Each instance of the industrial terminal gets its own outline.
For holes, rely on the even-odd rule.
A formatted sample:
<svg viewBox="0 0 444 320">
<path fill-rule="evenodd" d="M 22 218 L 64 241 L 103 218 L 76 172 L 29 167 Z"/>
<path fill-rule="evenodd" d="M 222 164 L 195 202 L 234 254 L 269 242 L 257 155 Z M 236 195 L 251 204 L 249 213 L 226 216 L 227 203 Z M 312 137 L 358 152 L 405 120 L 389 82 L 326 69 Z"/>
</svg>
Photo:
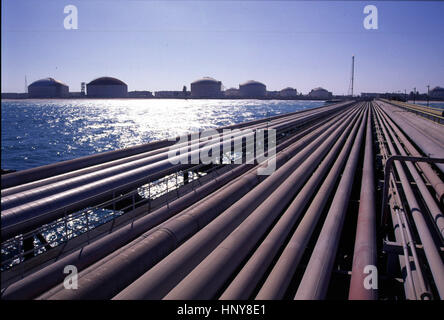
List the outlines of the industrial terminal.
<svg viewBox="0 0 444 320">
<path fill-rule="evenodd" d="M 47 99 L 84 98 L 133 98 L 186 99 L 258 99 L 305 100 L 327 100 L 334 99 L 345 100 L 350 97 L 346 95 L 336 95 L 324 88 L 320 87 L 314 88 L 305 95 L 290 86 L 278 91 L 267 91 L 266 84 L 255 80 L 249 80 L 239 84 L 238 88 L 229 88 L 224 90 L 222 81 L 207 76 L 191 82 L 189 92 L 185 84 L 179 91 L 169 90 L 157 91 L 153 92 L 148 90 L 138 91 L 128 91 L 128 85 L 123 81 L 115 77 L 103 76 L 95 79 L 87 83 L 81 82 L 81 92 L 71 92 L 67 84 L 51 77 L 34 81 L 27 88 L 27 92 L 21 93 L 1 93 L 1 99 L 29 99 L 43 98 Z M 426 93 L 420 93 L 415 89 L 409 93 L 404 92 L 368 93 L 361 93 L 361 97 L 372 99 L 379 98 L 392 99 L 400 101 L 417 100 L 444 100 L 444 88 L 437 86 Z"/>
</svg>

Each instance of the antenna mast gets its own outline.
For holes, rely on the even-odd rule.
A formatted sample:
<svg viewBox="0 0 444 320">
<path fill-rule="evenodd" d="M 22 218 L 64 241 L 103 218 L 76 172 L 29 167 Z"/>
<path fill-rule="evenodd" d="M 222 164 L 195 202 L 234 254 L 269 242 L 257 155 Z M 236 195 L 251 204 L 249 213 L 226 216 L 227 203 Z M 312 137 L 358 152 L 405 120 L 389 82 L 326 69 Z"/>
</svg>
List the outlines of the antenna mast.
<svg viewBox="0 0 444 320">
<path fill-rule="evenodd" d="M 351 80 L 351 95 L 353 98 L 354 84 L 354 58 L 355 58 L 353 54 L 352 59 L 352 65 Z"/>
<path fill-rule="evenodd" d="M 348 90 L 348 94 L 352 97 L 353 97 L 354 91 L 354 54 L 352 57 L 352 61 L 351 76 Z"/>
</svg>

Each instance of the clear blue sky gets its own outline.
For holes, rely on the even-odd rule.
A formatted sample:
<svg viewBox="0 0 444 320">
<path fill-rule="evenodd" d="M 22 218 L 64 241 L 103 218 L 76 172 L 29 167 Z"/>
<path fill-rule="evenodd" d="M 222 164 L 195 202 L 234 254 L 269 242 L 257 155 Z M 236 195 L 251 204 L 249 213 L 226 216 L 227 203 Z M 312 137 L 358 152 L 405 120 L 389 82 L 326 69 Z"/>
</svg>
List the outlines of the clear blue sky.
<svg viewBox="0 0 444 320">
<path fill-rule="evenodd" d="M 67 83 L 72 91 L 79 91 L 81 81 L 87 82 L 104 75 L 115 76 L 126 82 L 131 90 L 181 90 L 184 84 L 189 88 L 190 82 L 203 76 L 211 76 L 222 81 L 226 88 L 237 87 L 239 83 L 252 79 L 264 82 L 269 90 L 279 90 L 290 85 L 305 93 L 314 87 L 321 86 L 337 94 L 347 93 L 351 69 L 351 56 L 356 55 L 356 73 L 355 92 L 411 91 L 415 86 L 421 92 L 426 91 L 426 84 L 444 86 L 444 1 L 426 2 L 351 1 L 343 2 L 321 1 L 168 1 L 25 0 L 2 0 L 1 92 L 23 92 L 25 74 L 29 83 L 38 79 L 51 76 Z M 379 30 L 366 30 L 363 26 L 363 8 L 368 4 L 376 5 L 379 12 Z M 64 30 L 64 5 L 73 4 L 78 8 L 79 30 Z"/>
</svg>

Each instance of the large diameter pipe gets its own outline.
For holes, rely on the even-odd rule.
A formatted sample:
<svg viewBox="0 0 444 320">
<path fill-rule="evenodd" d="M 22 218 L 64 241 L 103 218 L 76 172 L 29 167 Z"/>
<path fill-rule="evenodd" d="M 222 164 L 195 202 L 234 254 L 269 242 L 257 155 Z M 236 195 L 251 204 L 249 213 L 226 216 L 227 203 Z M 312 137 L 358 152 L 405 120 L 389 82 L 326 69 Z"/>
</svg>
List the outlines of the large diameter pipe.
<svg viewBox="0 0 444 320">
<path fill-rule="evenodd" d="M 444 239 L 444 216 L 441 210 L 433 198 L 424 182 L 417 171 L 416 168 L 412 162 L 407 162 L 407 167 L 415 182 L 417 186 L 432 217 L 434 222 L 438 229 L 442 239 Z M 399 152 L 403 156 L 407 156 L 407 154 L 404 150 L 401 144 L 395 136 L 393 131 L 391 128 L 395 126 L 393 122 L 390 121 L 390 126 L 386 115 L 382 114 L 383 119 L 386 121 L 389 134 L 391 135 Z"/>
<path fill-rule="evenodd" d="M 390 200 L 390 210 L 392 218 L 392 224 L 396 242 L 401 244 L 404 252 L 404 256 L 398 256 L 398 260 L 403 278 L 405 297 L 410 300 L 416 299 L 420 296 L 421 284 L 424 282 L 419 261 L 414 253 L 416 252 L 415 244 L 411 245 L 411 238 L 407 244 L 405 233 L 407 233 L 410 237 L 409 224 L 401 217 L 400 212 L 403 213 L 404 211 L 397 187 L 392 173 L 389 182 L 393 191 L 393 196 Z M 384 141 L 381 128 L 376 118 L 374 122 L 377 129 L 377 135 L 381 153 L 385 164 L 389 156 Z M 409 247 L 413 255 L 411 256 L 408 251 Z"/>
<path fill-rule="evenodd" d="M 352 149 L 328 213 L 302 279 L 295 296 L 295 300 L 312 300 L 325 298 L 338 246 L 342 228 L 346 213 L 353 183 L 355 173 L 359 158 L 359 154 L 365 130 L 365 121 L 362 121 Z"/>
<path fill-rule="evenodd" d="M 127 245 L 128 249 L 122 251 L 103 264 L 99 261 L 79 274 L 79 289 L 74 292 L 66 290 L 60 285 L 40 298 L 47 299 L 107 299 L 115 295 L 148 269 L 163 258 L 188 238 L 206 225 L 250 190 L 256 186 L 260 177 L 255 172 L 240 179 L 207 201 L 204 201 L 199 205 L 160 226 L 157 230 L 152 231 Z M 290 157 L 302 146 L 307 145 L 307 141 L 312 141 L 304 150 L 312 151 L 334 128 L 330 128 L 328 123 L 291 146 L 291 149 L 279 154 L 281 160 Z M 279 182 L 273 175 L 264 180 L 276 180 L 270 185 L 270 189 L 274 188 Z M 327 128 L 329 128 L 314 141 L 311 139 Z M 295 169 L 296 162 L 291 169 Z M 255 198 L 256 203 L 261 201 Z"/>
<path fill-rule="evenodd" d="M 444 183 L 439 177 L 429 164 L 424 162 L 418 162 L 417 165 L 422 171 L 424 175 L 429 182 L 432 186 L 436 193 L 436 197 L 444 208 Z M 414 146 L 410 142 L 404 134 L 393 122 L 389 117 L 388 119 L 392 125 L 392 127 L 403 144 L 412 156 L 418 157 L 422 156 Z"/>
<path fill-rule="evenodd" d="M 388 114 L 393 120 L 425 154 L 431 157 L 442 158 L 444 157 L 444 132 L 441 125 L 437 124 L 425 119 L 423 119 L 413 114 L 407 114 L 395 111 L 400 109 L 382 102 L 381 106 L 386 114 Z M 444 174 L 444 164 L 436 164 L 436 165 Z"/>
<path fill-rule="evenodd" d="M 75 265 L 79 271 L 116 250 L 139 236 L 144 232 L 173 216 L 228 183 L 248 170 L 249 165 L 241 165 L 198 188 L 180 198 L 169 203 L 168 206 L 164 206 L 128 224 L 98 240 L 79 249 L 44 268 L 7 287 L 2 293 L 1 298 L 9 300 L 26 299 L 31 299 L 63 281 L 66 275 L 62 272 L 66 265 Z"/>
<path fill-rule="evenodd" d="M 10 188 L 15 186 L 61 174 L 87 167 L 114 160 L 153 150 L 164 147 L 170 146 L 175 144 L 175 142 L 165 139 L 158 141 L 152 142 L 145 144 L 134 146 L 123 149 L 110 151 L 65 161 L 25 170 L 20 171 L 1 176 L 1 183 L 2 189 L 6 188 Z M 268 118 L 255 120 L 219 128 L 220 129 L 230 129 L 241 128 L 265 122 L 287 116 L 288 114 L 278 115 Z M 341 107 L 345 105 L 341 103 L 334 106 L 320 107 L 315 110 L 325 110 L 331 107 Z M 291 114 L 297 114 L 308 113 L 315 109 L 308 110 L 297 111 Z"/>
<path fill-rule="evenodd" d="M 172 150 L 180 151 L 181 155 L 207 146 L 206 150 L 211 146 L 221 141 L 226 136 L 233 138 L 237 141 L 241 140 L 240 136 L 246 136 L 245 138 L 252 136 L 252 133 L 246 135 L 242 132 L 228 133 L 213 135 L 203 142 L 200 138 L 189 141 L 191 142 L 178 143 L 171 147 L 163 148 L 134 156 L 120 159 L 62 175 L 60 175 L 13 188 L 2 190 L 2 197 L 1 201 L 2 211 L 29 202 L 40 199 L 80 186 L 124 172 L 153 163 L 168 159 Z M 306 122 L 308 116 L 301 119 Z M 272 130 L 278 126 L 271 126 Z"/>
<path fill-rule="evenodd" d="M 395 166 L 399 176 L 403 189 L 405 195 L 417 230 L 423 246 L 426 257 L 428 263 L 436 286 L 440 297 L 444 299 L 444 277 L 442 276 L 444 273 L 444 265 L 435 244 L 422 212 L 411 187 L 408 179 L 400 162 L 395 160 Z M 390 135 L 389 135 L 382 119 L 381 120 L 383 132 L 391 153 L 396 155 L 396 151 L 390 139 Z"/>
<path fill-rule="evenodd" d="M 223 139 L 225 132 L 220 133 L 211 137 L 211 141 L 201 142 L 200 136 L 195 140 L 193 135 L 188 134 L 186 143 L 175 143 L 174 145 L 153 150 L 115 160 L 76 170 L 62 174 L 1 190 L 2 200 L 2 211 L 24 201 L 24 194 L 28 202 L 36 198 L 42 198 L 47 195 L 66 190 L 80 184 L 84 184 L 95 179 L 101 178 L 145 164 L 151 163 L 168 158 L 168 152 L 173 149 L 177 149 L 190 151 L 195 147 L 196 143 L 200 147 L 211 144 L 215 144 L 217 139 Z M 252 130 L 268 127 L 272 128 L 278 124 L 281 124 L 290 120 L 302 117 L 299 113 L 296 116 L 286 117 L 282 119 L 272 121 L 266 124 L 262 124 L 246 127 Z M 124 164 L 118 171 L 101 171 L 100 170 L 116 166 L 120 164 Z M 89 176 L 93 179 L 69 179 L 86 175 L 89 173 L 95 173 Z M 7 196 L 20 193 L 20 197 L 9 197 Z M 28 194 L 22 193 L 31 189 L 34 191 Z M 238 133 L 229 135 L 236 136 L 241 135 L 241 132 Z M 67 181 L 62 183 L 55 184 L 56 182 Z M 136 160 L 141 160 L 138 162 L 133 162 Z M 316 113 L 308 113 L 309 115 Z M 48 188 L 40 188 L 46 186 Z M 221 129 L 214 129 L 219 131 Z"/>
<path fill-rule="evenodd" d="M 251 295 L 266 272 L 280 248 L 282 246 L 290 232 L 314 193 L 317 191 L 319 185 L 330 169 L 332 164 L 340 151 L 356 120 L 355 118 L 343 132 L 325 158 L 301 190 L 285 212 L 262 243 L 221 296 L 220 300 L 230 300 L 249 299 Z"/>
<path fill-rule="evenodd" d="M 359 127 L 356 123 L 352 132 L 348 137 L 346 142 L 327 176 L 320 187 L 287 245 L 263 284 L 256 297 L 257 300 L 261 300 L 282 299 L 284 296 L 290 284 L 292 278 L 305 250 L 319 219 L 330 196 L 333 191 L 340 176 L 354 142 L 357 131 Z M 298 206 L 291 205 L 288 209 L 290 212 L 298 210 Z"/>
<path fill-rule="evenodd" d="M 115 165 L 119 161 L 128 161 L 159 153 L 171 147 L 175 147 L 178 145 L 172 140 L 163 140 L 119 150 L 111 151 L 70 160 L 35 168 L 24 170 L 6 175 L 1 176 L 2 184 L 2 197 L 14 193 L 65 179 L 68 177 L 73 177 L 86 172 L 96 171 L 98 167 L 107 167 Z M 347 106 L 347 103 L 341 103 L 333 106 L 323 107 L 313 109 L 298 111 L 291 113 L 278 115 L 264 119 L 260 119 L 214 129 L 220 132 L 225 129 L 256 128 L 262 128 L 271 124 L 279 123 L 288 119 L 299 117 L 306 115 L 320 113 L 325 111 L 330 112 L 335 112 L 340 110 Z M 188 134 L 189 140 L 192 134 Z"/>
<path fill-rule="evenodd" d="M 364 162 L 363 166 L 359 208 L 353 257 L 352 274 L 350 283 L 349 296 L 349 300 L 377 300 L 377 289 L 369 288 L 364 288 L 365 279 L 368 275 L 368 270 L 365 269 L 369 266 L 376 266 L 376 256 L 377 252 L 376 241 L 376 221 L 374 171 L 373 166 L 374 161 L 371 116 L 371 107 L 368 111 L 364 158 Z"/>
<path fill-rule="evenodd" d="M 83 269 L 107 255 L 116 250 L 123 245 L 147 230 L 158 222 L 163 220 L 167 217 L 172 216 L 190 204 L 202 198 L 213 189 L 223 185 L 240 174 L 247 166 L 243 165 L 244 169 L 240 167 L 233 170 L 231 175 L 227 174 L 219 178 L 217 182 L 212 182 L 196 189 L 193 195 L 188 195 L 174 201 L 167 206 L 162 207 L 151 213 L 114 232 L 70 254 L 66 257 L 23 279 L 6 288 L 2 295 L 2 299 L 29 299 L 33 298 L 61 282 L 64 277 L 63 270 L 66 265 L 76 265 L 79 271 Z M 301 140 L 298 148 L 302 148 L 303 142 L 307 143 L 312 140 L 307 137 L 302 138 L 303 134 L 313 130 L 309 128 L 288 139 L 276 147 L 277 151 L 281 151 L 292 143 Z M 276 158 L 277 169 L 298 150 L 297 146 L 286 153 L 279 153 Z M 330 122 L 327 121 L 325 127 L 314 129 L 314 135 L 327 128 Z M 257 178 L 257 181 L 250 180 L 244 180 L 245 184 L 248 181 L 252 187 L 261 180 Z M 213 203 L 219 205 L 226 203 L 226 199 L 221 198 L 220 203 Z M 254 175 L 250 175 L 251 178 L 257 177 L 257 169 L 253 169 Z M 226 187 L 235 182 L 227 183 Z M 210 184 L 215 184 L 211 189 Z M 318 126 L 316 123 L 312 128 Z M 240 194 L 239 189 L 236 194 Z"/>
<path fill-rule="evenodd" d="M 126 188 L 136 187 L 141 184 L 138 180 L 145 179 L 153 175 L 151 178 L 185 168 L 188 165 L 173 165 L 171 161 L 176 160 L 183 162 L 190 159 L 195 155 L 199 156 L 203 151 L 209 152 L 214 146 L 209 145 L 202 149 L 194 151 L 140 167 L 96 181 L 50 196 L 8 209 L 2 211 L 2 238 L 6 239 L 18 233 L 28 231 L 37 226 L 50 221 L 64 214 L 67 207 L 71 210 L 77 209 L 78 210 L 92 203 L 111 196 L 113 192 L 119 192 L 123 183 Z M 231 145 L 231 141 L 224 141 L 219 143 L 220 146 Z M 304 120 L 306 118 L 296 120 L 292 123 L 294 124 Z M 104 171 L 115 170 L 115 168 L 109 168 Z M 242 137 L 238 137 L 234 139 L 242 139 Z M 275 129 L 279 129 L 280 125 Z"/>
<path fill-rule="evenodd" d="M 163 298 L 165 299 L 213 299 L 234 272 L 255 246 L 282 211 L 292 199 L 325 156 L 348 124 L 348 120 L 332 134 L 293 171 L 266 200 L 266 199 L 232 232 L 192 271 Z"/>
<path fill-rule="evenodd" d="M 275 183 L 267 179 L 243 198 L 204 228 L 161 261 L 136 281 L 116 296 L 113 299 L 160 299 L 178 283 L 182 279 L 222 241 L 233 229 L 237 227 L 250 212 L 262 201 L 264 197 L 272 191 Z M 291 167 L 287 169 L 283 167 L 274 173 L 269 179 L 278 179 L 279 175 L 285 178 L 287 172 L 291 172 L 296 165 L 288 163 L 284 166 Z M 293 162 L 299 163 L 305 156 L 298 154 L 299 159 L 292 158 Z"/>
</svg>

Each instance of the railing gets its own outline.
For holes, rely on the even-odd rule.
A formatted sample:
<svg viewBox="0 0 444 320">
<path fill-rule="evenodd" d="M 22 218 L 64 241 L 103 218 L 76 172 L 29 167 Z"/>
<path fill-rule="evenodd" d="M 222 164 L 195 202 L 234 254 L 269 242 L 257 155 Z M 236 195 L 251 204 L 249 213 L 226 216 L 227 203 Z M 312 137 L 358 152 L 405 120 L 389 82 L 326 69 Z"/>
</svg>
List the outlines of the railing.
<svg viewBox="0 0 444 320">
<path fill-rule="evenodd" d="M 124 194 L 117 192 L 126 186 L 120 186 L 112 191 L 111 199 L 97 205 L 80 210 L 69 214 L 68 207 L 64 208 L 65 213 L 63 217 L 33 230 L 16 236 L 1 243 L 1 272 L 21 263 L 31 257 L 37 256 L 63 244 L 86 233 L 86 242 L 90 241 L 90 231 L 125 214 L 130 211 L 144 205 L 148 205 L 148 213 L 155 208 L 151 205 L 154 200 L 167 195 L 185 184 L 184 172 L 192 173 L 186 178 L 190 184 L 204 175 L 207 175 L 226 165 L 234 162 L 245 154 L 247 145 L 243 144 L 242 153 L 236 154 L 224 155 L 217 164 L 213 164 L 210 168 L 206 168 L 205 172 L 198 172 L 207 164 L 198 164 L 168 175 L 168 170 L 164 171 L 165 176 L 150 182 L 147 176 L 129 184 L 133 185 L 139 183 L 140 187 Z M 277 143 L 290 137 L 297 129 L 291 126 L 278 134 Z M 157 203 L 156 208 L 171 200 L 170 197 L 165 197 L 165 201 Z M 118 207 L 119 202 L 126 205 Z M 159 171 L 156 176 L 163 173 Z M 181 197 L 177 193 L 176 198 Z M 94 195 L 90 198 L 98 196 Z"/>
<path fill-rule="evenodd" d="M 407 156 L 395 155 L 389 157 L 386 162 L 384 172 L 384 182 L 382 198 L 381 217 L 381 223 L 383 227 L 387 224 L 387 220 L 388 212 L 387 208 L 388 206 L 388 195 L 390 175 L 392 170 L 394 161 L 405 161 L 416 162 L 439 163 L 444 163 L 444 159 L 442 158 L 417 157 Z"/>
<path fill-rule="evenodd" d="M 113 193 L 112 199 L 92 207 L 86 208 L 68 215 L 65 208 L 65 216 L 29 232 L 14 237 L 1 243 L 1 271 L 6 270 L 22 262 L 28 258 L 39 255 L 49 250 L 67 242 L 72 239 L 88 232 L 122 215 L 127 212 L 145 204 L 149 204 L 149 211 L 153 209 L 151 205 L 152 201 L 165 195 L 185 184 L 184 172 L 180 171 L 157 180 L 151 181 L 132 191 L 125 194 L 118 194 Z M 203 173 L 196 172 L 204 165 L 195 165 L 197 166 L 187 169 L 192 175 L 188 174 L 188 184 L 220 167 L 220 165 L 212 168 Z M 26 249 L 24 243 L 26 241 L 33 241 L 32 249 Z M 124 201 L 130 204 L 117 209 L 117 205 Z M 158 205 L 162 205 L 162 201 Z"/>
<path fill-rule="evenodd" d="M 383 101 L 405 110 L 411 112 L 428 119 L 441 124 L 444 124 L 444 117 L 434 113 L 430 112 L 428 112 L 424 109 L 417 108 L 413 106 L 407 105 L 409 104 L 400 103 L 384 99 L 380 99 Z"/>
</svg>

